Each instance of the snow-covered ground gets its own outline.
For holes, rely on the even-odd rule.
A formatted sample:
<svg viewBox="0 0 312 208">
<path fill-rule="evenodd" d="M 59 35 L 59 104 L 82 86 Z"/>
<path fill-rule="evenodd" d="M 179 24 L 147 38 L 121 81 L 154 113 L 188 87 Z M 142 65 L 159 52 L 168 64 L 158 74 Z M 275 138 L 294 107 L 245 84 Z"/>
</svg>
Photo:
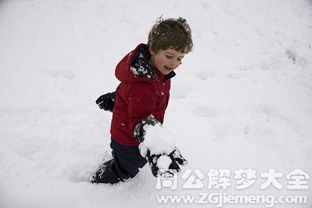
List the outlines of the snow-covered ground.
<svg viewBox="0 0 312 208">
<path fill-rule="evenodd" d="M 271 195 L 275 197 L 286 195 L 293 197 L 301 194 L 311 200 L 311 178 L 307 180 L 309 190 L 289 190 L 287 175 L 297 168 L 312 177 L 312 18 L 312 2 L 307 0 L 191 0 L 165 0 L 117 0 L 113 1 L 87 0 L 0 0 L 0 204 L 0 208 L 21 207 L 79 207 L 83 208 L 114 207 L 217 207 L 217 204 L 158 202 L 157 196 L 201 196 L 205 193 L 222 193 L 219 195 Z M 194 50 L 186 57 L 172 82 L 171 98 L 164 123 L 189 164 L 177 178 L 177 187 L 172 190 L 166 186 L 156 190 L 156 180 L 152 175 L 148 166 L 144 167 L 140 174 L 126 183 L 115 185 L 97 185 L 88 183 L 88 178 L 104 158 L 109 157 L 110 125 L 111 114 L 96 108 L 95 99 L 101 94 L 114 90 L 118 83 L 114 76 L 114 69 L 119 60 L 139 43 L 145 42 L 149 31 L 157 18 L 162 15 L 166 17 L 185 17 L 193 29 Z M 239 169 L 256 171 L 256 183 L 243 190 L 237 190 L 235 172 Z M 220 179 L 229 179 L 230 186 L 224 190 L 210 187 L 210 173 L 215 170 L 225 169 L 230 172 L 230 177 L 219 175 Z M 270 168 L 283 175 L 275 181 L 283 186 L 279 189 L 275 182 L 263 190 L 267 178 L 260 176 L 269 172 Z M 269 204 L 242 204 L 234 203 L 222 207 L 265 207 Z M 311 207 L 311 202 L 301 204 L 276 204 L 275 207 Z M 192 177 L 199 179 L 198 188 L 183 187 Z"/>
</svg>

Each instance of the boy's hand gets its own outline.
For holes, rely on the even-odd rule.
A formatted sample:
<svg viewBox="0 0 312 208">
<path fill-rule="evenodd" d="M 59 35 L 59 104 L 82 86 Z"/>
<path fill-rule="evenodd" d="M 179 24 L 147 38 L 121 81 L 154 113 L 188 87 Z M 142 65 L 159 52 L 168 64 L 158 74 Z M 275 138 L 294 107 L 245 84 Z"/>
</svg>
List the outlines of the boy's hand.
<svg viewBox="0 0 312 208">
<path fill-rule="evenodd" d="M 179 172 L 181 165 L 186 165 L 187 163 L 186 159 L 183 157 L 173 141 L 169 131 L 168 131 L 151 115 L 137 124 L 134 130 L 134 135 L 135 139 L 139 142 L 139 150 L 141 155 L 148 161 L 152 171 L 152 173 L 155 177 L 160 176 L 166 175 L 166 177 L 172 177 L 174 173 Z"/>
<path fill-rule="evenodd" d="M 154 117 L 155 116 L 149 115 L 148 117 L 144 119 L 139 123 L 136 126 L 134 130 L 134 136 L 137 142 L 138 141 L 140 143 L 144 141 L 145 139 L 146 132 L 146 128 L 149 126 L 154 126 L 159 123 Z"/>
<path fill-rule="evenodd" d="M 169 154 L 150 154 L 150 152 L 148 149 L 147 153 L 146 158 L 148 161 L 151 168 L 152 173 L 155 177 L 160 176 L 164 174 L 170 177 L 171 176 L 175 173 L 180 171 L 180 166 L 182 165 L 183 166 L 187 164 L 187 160 L 181 155 L 180 151 L 176 148 Z"/>
<path fill-rule="evenodd" d="M 101 96 L 96 100 L 96 104 L 98 105 L 100 109 L 104 109 L 103 110 L 112 112 L 114 107 L 115 98 L 116 94 L 116 92 L 110 92 L 112 93 L 107 93 Z"/>
</svg>

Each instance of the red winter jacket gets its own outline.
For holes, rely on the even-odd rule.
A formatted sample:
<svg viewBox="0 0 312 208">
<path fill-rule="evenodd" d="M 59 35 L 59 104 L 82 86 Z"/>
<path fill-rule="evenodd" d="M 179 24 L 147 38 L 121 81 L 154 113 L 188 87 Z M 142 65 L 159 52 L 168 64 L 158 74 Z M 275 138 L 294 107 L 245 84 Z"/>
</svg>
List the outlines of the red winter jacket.
<svg viewBox="0 0 312 208">
<path fill-rule="evenodd" d="M 155 119 L 163 124 L 165 111 L 167 107 L 169 99 L 170 82 L 170 78 L 174 76 L 174 71 L 167 75 L 163 75 L 155 68 L 148 64 L 150 54 L 146 45 L 144 44 L 140 44 L 120 61 L 116 67 L 115 75 L 121 83 L 119 85 L 116 90 L 116 94 L 111 125 L 111 136 L 119 143 L 125 145 L 137 146 L 138 144 L 134 137 L 134 129 L 137 124 L 150 115 L 153 115 Z"/>
</svg>

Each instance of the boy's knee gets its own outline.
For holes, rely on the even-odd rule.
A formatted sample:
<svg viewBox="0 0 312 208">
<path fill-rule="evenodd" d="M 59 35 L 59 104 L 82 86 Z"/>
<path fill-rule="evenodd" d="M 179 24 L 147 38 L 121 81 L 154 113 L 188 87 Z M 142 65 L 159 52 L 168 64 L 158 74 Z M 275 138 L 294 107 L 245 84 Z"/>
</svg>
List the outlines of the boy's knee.
<svg viewBox="0 0 312 208">
<path fill-rule="evenodd" d="M 111 145 L 111 147 L 113 151 L 113 156 L 115 161 L 116 169 L 120 171 L 122 173 L 119 173 L 124 175 L 128 174 L 131 178 L 138 174 L 139 170 L 147 163 L 146 159 L 142 157 L 137 146 L 130 146 L 122 145 L 118 143 L 112 138 Z"/>
</svg>

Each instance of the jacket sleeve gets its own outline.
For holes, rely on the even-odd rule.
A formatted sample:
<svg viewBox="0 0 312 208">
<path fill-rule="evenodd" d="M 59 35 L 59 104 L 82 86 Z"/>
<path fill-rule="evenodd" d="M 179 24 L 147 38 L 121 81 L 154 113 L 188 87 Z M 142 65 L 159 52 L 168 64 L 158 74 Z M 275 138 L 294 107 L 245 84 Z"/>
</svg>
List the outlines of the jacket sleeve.
<svg viewBox="0 0 312 208">
<path fill-rule="evenodd" d="M 133 83 L 128 86 L 127 95 L 128 93 L 128 106 L 129 124 L 130 130 L 134 133 L 134 137 L 140 142 L 136 137 L 135 133 L 135 129 L 137 125 L 147 118 L 151 116 L 155 109 L 156 105 L 157 97 L 152 85 L 147 83 Z"/>
</svg>

